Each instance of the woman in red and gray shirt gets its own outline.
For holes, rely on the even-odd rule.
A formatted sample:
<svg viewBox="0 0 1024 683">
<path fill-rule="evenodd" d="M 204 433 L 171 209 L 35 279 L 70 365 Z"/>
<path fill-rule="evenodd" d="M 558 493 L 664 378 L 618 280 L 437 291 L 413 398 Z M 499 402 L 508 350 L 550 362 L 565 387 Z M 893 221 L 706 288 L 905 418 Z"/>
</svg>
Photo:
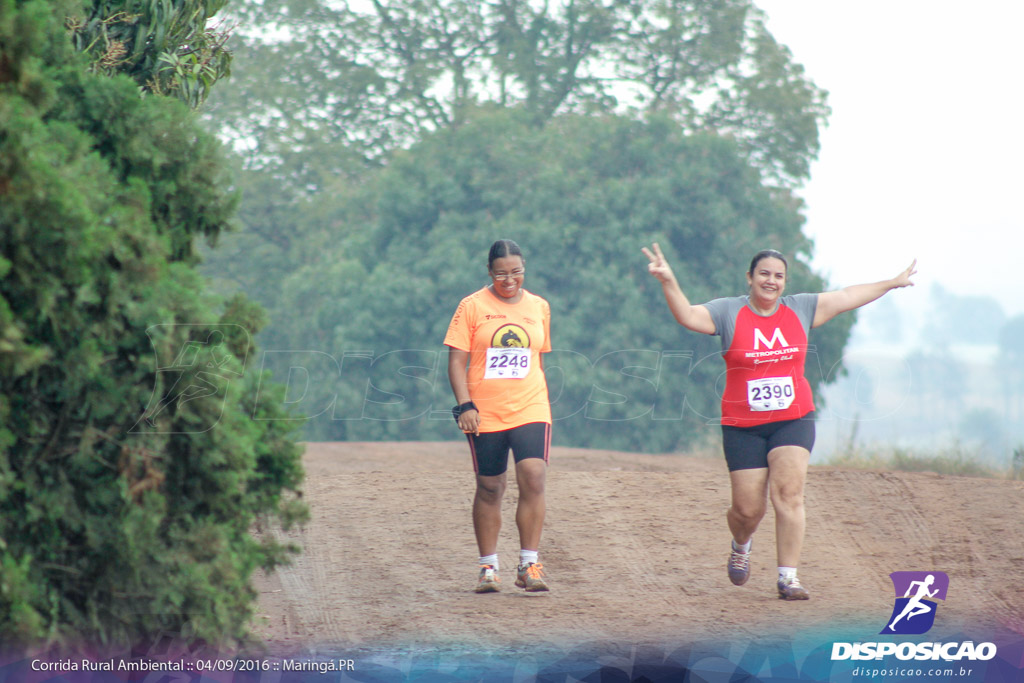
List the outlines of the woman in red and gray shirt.
<svg viewBox="0 0 1024 683">
<path fill-rule="evenodd" d="M 783 254 L 769 249 L 755 254 L 747 274 L 749 295 L 715 300 L 692 306 L 682 291 L 657 242 L 652 249 L 642 248 L 649 261 L 649 272 L 661 282 L 668 306 L 678 322 L 691 331 L 720 336 L 727 373 L 722 403 L 723 448 L 730 473 L 732 502 L 726 518 L 733 538 L 727 574 L 734 585 L 743 585 L 749 577 L 749 557 L 752 536 L 766 513 L 768 497 L 775 509 L 778 569 L 777 590 L 781 599 L 802 600 L 810 597 L 796 575 L 805 530 L 804 487 L 808 464 L 815 437 L 812 392 L 804 373 L 809 331 L 838 315 L 874 301 L 892 289 L 913 285 L 916 261 L 893 279 L 822 293 L 784 296 L 788 264 Z"/>
</svg>

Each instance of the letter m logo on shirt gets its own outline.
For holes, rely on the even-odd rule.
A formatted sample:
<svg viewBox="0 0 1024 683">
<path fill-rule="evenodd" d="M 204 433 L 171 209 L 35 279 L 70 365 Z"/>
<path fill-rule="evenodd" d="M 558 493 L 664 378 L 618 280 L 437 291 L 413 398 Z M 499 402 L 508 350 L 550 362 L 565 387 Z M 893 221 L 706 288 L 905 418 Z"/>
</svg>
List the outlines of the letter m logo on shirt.
<svg viewBox="0 0 1024 683">
<path fill-rule="evenodd" d="M 780 328 L 776 327 L 770 340 L 766 338 L 761 330 L 755 327 L 754 330 L 754 350 L 758 350 L 762 343 L 769 349 L 774 349 L 776 342 L 780 342 L 783 348 L 787 347 L 790 345 L 783 335 Z"/>
</svg>

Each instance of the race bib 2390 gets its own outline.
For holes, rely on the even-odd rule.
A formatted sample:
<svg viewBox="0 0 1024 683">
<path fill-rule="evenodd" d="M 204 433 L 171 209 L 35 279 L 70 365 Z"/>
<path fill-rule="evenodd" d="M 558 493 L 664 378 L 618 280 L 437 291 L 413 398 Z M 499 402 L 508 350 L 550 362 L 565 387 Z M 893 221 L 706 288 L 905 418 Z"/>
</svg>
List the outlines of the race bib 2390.
<svg viewBox="0 0 1024 683">
<path fill-rule="evenodd" d="M 771 377 L 747 381 L 748 405 L 752 411 L 761 411 L 782 410 L 788 408 L 793 402 L 795 394 L 793 378 L 788 376 L 785 377 Z"/>
</svg>

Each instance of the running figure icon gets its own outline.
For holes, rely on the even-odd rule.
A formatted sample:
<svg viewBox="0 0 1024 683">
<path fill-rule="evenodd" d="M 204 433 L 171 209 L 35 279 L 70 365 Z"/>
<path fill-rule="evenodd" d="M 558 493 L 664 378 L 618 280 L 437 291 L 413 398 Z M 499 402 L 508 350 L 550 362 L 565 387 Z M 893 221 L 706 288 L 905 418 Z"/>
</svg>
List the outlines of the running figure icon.
<svg viewBox="0 0 1024 683">
<path fill-rule="evenodd" d="M 934 624 L 938 608 L 938 602 L 946 599 L 950 581 L 947 573 L 936 570 L 927 571 L 897 571 L 890 574 L 895 596 L 893 608 L 881 634 L 923 634 L 930 630 Z"/>
<path fill-rule="evenodd" d="M 934 584 L 935 578 L 934 574 L 930 574 L 922 581 L 915 581 L 911 583 L 903 597 L 909 597 L 910 599 L 897 617 L 889 624 L 888 628 L 895 632 L 895 626 L 898 621 L 905 617 L 908 621 L 913 617 L 933 611 L 933 607 L 921 600 L 925 597 L 933 597 L 939 592 L 938 588 L 930 592 L 928 588 Z M 911 596 L 911 593 L 917 586 L 915 595 Z"/>
</svg>

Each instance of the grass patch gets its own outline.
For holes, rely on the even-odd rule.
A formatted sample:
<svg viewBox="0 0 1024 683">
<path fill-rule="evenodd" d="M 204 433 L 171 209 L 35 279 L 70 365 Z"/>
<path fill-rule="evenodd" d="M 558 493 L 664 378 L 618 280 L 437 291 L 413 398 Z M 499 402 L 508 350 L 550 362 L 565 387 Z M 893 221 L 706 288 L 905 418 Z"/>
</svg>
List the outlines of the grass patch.
<svg viewBox="0 0 1024 683">
<path fill-rule="evenodd" d="M 884 448 L 868 450 L 856 449 L 835 455 L 827 461 L 829 465 L 861 469 L 875 469 L 891 471 L 920 472 L 931 472 L 944 475 L 965 476 L 986 478 L 1015 479 L 1020 477 L 1019 470 L 1012 468 L 1000 468 L 984 462 L 978 455 L 970 453 L 958 446 L 944 452 L 923 454 L 900 448 Z"/>
</svg>

